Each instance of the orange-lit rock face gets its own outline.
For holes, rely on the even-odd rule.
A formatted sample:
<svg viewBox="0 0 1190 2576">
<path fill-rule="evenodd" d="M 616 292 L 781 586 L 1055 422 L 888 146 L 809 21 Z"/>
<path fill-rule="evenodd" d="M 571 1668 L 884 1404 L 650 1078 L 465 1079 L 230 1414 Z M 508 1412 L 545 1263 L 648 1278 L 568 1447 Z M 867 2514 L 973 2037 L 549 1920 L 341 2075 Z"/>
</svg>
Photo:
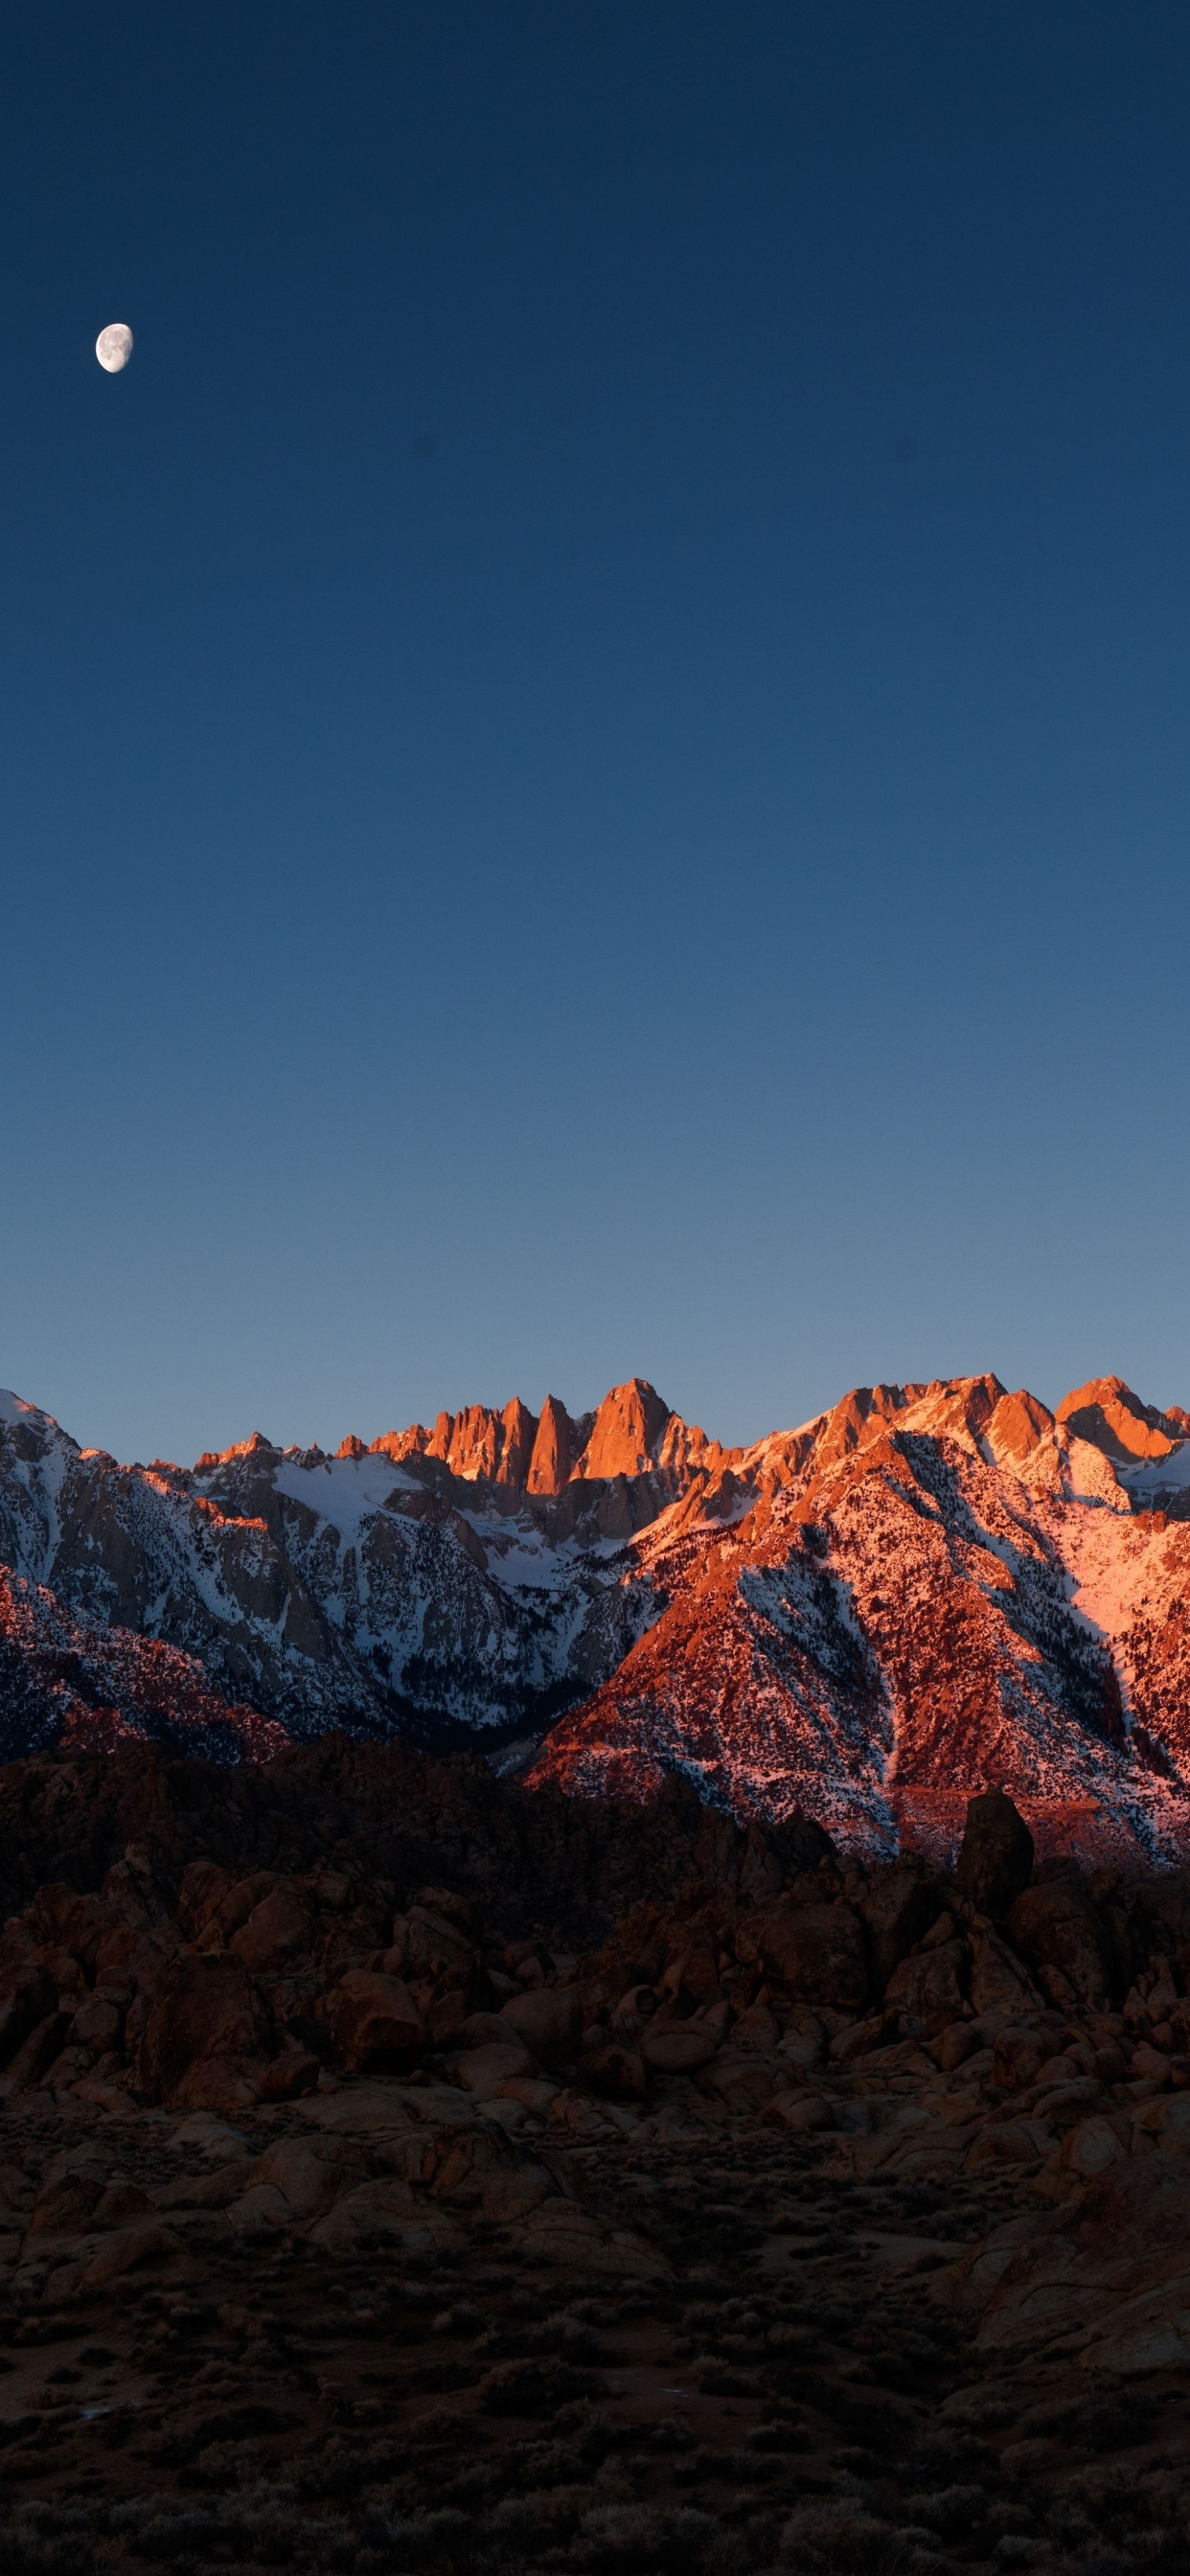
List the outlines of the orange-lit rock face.
<svg viewBox="0 0 1190 2576">
<path fill-rule="evenodd" d="M 388 1432 L 372 1444 L 372 1454 L 383 1453 L 398 1463 L 410 1456 L 421 1455 L 440 1460 L 456 1476 L 472 1480 L 479 1479 L 523 1489 L 527 1486 L 538 1421 L 518 1397 L 499 1411 L 479 1405 L 468 1406 L 456 1415 L 440 1413 L 431 1432 L 416 1424 L 403 1433 Z M 344 1444 L 338 1455 L 363 1453 Z"/>
<path fill-rule="evenodd" d="M 1177 1440 L 1185 1436 L 1185 1419 L 1179 1407 L 1169 1416 L 1141 1403 L 1120 1378 L 1112 1377 L 1095 1380 L 1068 1395 L 1058 1408 L 1058 1419 L 1071 1435 L 1090 1441 L 1110 1457 L 1125 1462 L 1166 1457 Z"/>
<path fill-rule="evenodd" d="M 643 1475 L 659 1462 L 660 1444 L 670 1418 L 670 1409 L 646 1381 L 635 1379 L 610 1391 L 598 1409 L 586 1448 L 576 1470 L 586 1480 Z"/>
<path fill-rule="evenodd" d="M 1017 1465 L 1033 1453 L 1042 1439 L 1054 1429 L 1055 1417 L 1041 1404 L 1023 1389 L 1014 1393 L 1002 1395 L 994 1408 L 987 1425 L 988 1441 L 997 1460 Z"/>
<path fill-rule="evenodd" d="M 496 1473 L 496 1482 L 519 1488 L 526 1486 L 538 1428 L 538 1421 L 517 1397 L 505 1406 L 501 1419 L 502 1439 Z"/>
<path fill-rule="evenodd" d="M 579 1430 L 562 1404 L 552 1395 L 547 1395 L 534 1439 L 527 1480 L 528 1491 L 536 1495 L 557 1496 L 569 1481 L 582 1446 Z"/>
</svg>

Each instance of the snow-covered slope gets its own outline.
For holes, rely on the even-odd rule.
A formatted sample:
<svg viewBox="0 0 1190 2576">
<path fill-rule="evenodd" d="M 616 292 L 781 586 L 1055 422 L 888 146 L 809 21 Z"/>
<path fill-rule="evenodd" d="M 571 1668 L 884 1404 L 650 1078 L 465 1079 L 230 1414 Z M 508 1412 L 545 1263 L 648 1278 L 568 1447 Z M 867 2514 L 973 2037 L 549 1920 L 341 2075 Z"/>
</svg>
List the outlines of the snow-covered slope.
<svg viewBox="0 0 1190 2576">
<path fill-rule="evenodd" d="M 1190 1849 L 1190 1415 L 1146 1407 L 1116 1378 L 1077 1390 L 1057 1412 L 991 1377 L 854 1391 L 814 1422 L 730 1452 L 681 1421 L 643 1380 L 612 1391 L 594 1415 L 478 1407 L 338 1452 L 279 1450 L 259 1436 L 190 1468 L 126 1466 L 78 1446 L 36 1407 L 0 1395 L 0 1752 L 134 1729 L 234 1759 L 337 1725 L 439 1745 L 545 1739 L 529 1778 L 592 1793 L 647 1797 L 672 1769 L 736 1812 L 779 1816 L 804 1806 L 846 1843 L 947 1842 L 971 1790 L 994 1781 L 1012 1790 L 1041 1832 L 1099 1853 Z"/>
</svg>

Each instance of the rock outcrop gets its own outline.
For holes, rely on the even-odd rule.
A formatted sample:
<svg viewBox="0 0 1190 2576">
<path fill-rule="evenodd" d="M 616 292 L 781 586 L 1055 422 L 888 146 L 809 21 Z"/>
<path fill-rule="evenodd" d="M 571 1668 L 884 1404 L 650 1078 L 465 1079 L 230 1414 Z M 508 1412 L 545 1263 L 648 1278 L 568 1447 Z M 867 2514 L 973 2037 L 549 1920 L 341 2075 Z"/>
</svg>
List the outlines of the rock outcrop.
<svg viewBox="0 0 1190 2576">
<path fill-rule="evenodd" d="M 1034 1840 L 1014 1805 L 1001 1789 L 990 1789 L 970 1801 L 955 1874 L 958 1893 L 981 1912 L 998 1919 L 1006 1916 L 1014 1902 L 1029 1887 L 1035 1854 Z"/>
</svg>

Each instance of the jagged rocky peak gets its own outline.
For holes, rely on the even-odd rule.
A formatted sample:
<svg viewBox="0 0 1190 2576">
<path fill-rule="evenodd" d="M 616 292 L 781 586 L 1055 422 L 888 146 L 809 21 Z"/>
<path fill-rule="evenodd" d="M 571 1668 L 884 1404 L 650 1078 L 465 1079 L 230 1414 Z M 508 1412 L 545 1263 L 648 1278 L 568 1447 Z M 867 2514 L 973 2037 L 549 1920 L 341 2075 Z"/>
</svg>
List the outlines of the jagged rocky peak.
<svg viewBox="0 0 1190 2576">
<path fill-rule="evenodd" d="M 671 1469 L 681 1475 L 740 1454 L 726 1451 L 673 1411 L 648 1381 L 636 1378 L 610 1390 L 595 1412 L 572 1417 L 558 1398 L 548 1394 L 538 1417 L 517 1397 L 500 1411 L 478 1404 L 439 1414 L 431 1431 L 421 1424 L 382 1435 L 371 1448 L 398 1463 L 415 1454 L 440 1461 L 457 1477 L 513 1488 L 543 1499 L 557 1498 L 571 1482 L 605 1483 Z M 361 1457 L 367 1452 L 353 1436 L 339 1450 L 340 1457 Z"/>
<path fill-rule="evenodd" d="M 1020 1464 L 1035 1451 L 1042 1440 L 1055 1429 L 1055 1417 L 1046 1406 L 1023 1389 L 1002 1393 L 987 1423 L 986 1436 L 998 1462 Z"/>
<path fill-rule="evenodd" d="M 608 1391 L 597 1411 L 587 1444 L 576 1472 L 588 1481 L 646 1474 L 659 1463 L 662 1443 L 672 1410 L 647 1381 L 635 1378 Z"/>
<path fill-rule="evenodd" d="M 1143 1403 L 1120 1377 L 1096 1378 L 1066 1396 L 1058 1407 L 1057 1419 L 1068 1435 L 1088 1441 L 1118 1463 L 1132 1465 L 1143 1459 L 1161 1459 L 1190 1434 L 1190 1413 L 1178 1405 L 1164 1412 Z"/>
<path fill-rule="evenodd" d="M 1028 1394 L 1010 1398 L 994 1373 L 900 1385 L 884 1383 L 853 1388 L 831 1409 L 793 1432 L 772 1435 L 743 1456 L 763 1489 L 796 1479 L 811 1460 L 818 1476 L 860 1451 L 866 1451 L 901 1431 L 960 1438 L 967 1446 L 990 1434 L 994 1447 L 1002 1407 L 1024 1406 L 1051 1425 L 1053 1417 Z M 1031 1415 L 1004 1415 L 1003 1427 L 1013 1440 L 1021 1442 Z M 1024 1446 L 1033 1447 L 1038 1435 L 1031 1432 Z"/>
<path fill-rule="evenodd" d="M 822 1464 L 864 1445 L 878 1434 L 879 1429 L 895 1420 L 896 1416 L 925 1393 L 924 1386 L 911 1385 L 904 1387 L 881 1384 L 873 1387 L 860 1387 L 850 1390 L 822 1421 L 823 1427 L 816 1443 L 816 1456 Z"/>
<path fill-rule="evenodd" d="M 278 1458 L 283 1454 L 261 1431 L 255 1430 L 246 1441 L 233 1444 L 221 1452 L 205 1451 L 195 1463 L 194 1474 L 208 1473 L 219 1467 L 245 1461 L 256 1463 Z"/>
<path fill-rule="evenodd" d="M 54 1417 L 10 1390 L 0 1388 L 0 1433 L 16 1456 L 41 1457 L 49 1446 L 60 1444 L 63 1450 L 76 1457 L 80 1454 L 77 1443 L 63 1430 Z"/>
<path fill-rule="evenodd" d="M 371 1444 L 372 1454 L 385 1454 L 398 1464 L 410 1456 L 422 1456 L 442 1462 L 452 1474 L 471 1481 L 482 1480 L 523 1491 L 531 1479 L 531 1464 L 539 1428 L 538 1420 L 520 1398 L 514 1398 L 500 1410 L 475 1403 L 454 1414 L 444 1411 L 438 1414 L 432 1430 L 421 1424 L 411 1425 L 405 1432 L 387 1432 Z M 365 1455 L 363 1443 L 356 1449 L 341 1448 L 340 1455 Z"/>
<path fill-rule="evenodd" d="M 521 1488 L 526 1484 L 538 1428 L 538 1421 L 519 1397 L 505 1405 L 501 1418 L 502 1441 L 496 1471 L 496 1481 Z"/>
<path fill-rule="evenodd" d="M 561 1493 L 573 1474 L 593 1418 L 588 1415 L 575 1422 L 561 1402 L 551 1394 L 546 1397 L 536 1430 L 527 1480 L 530 1493 L 552 1498 Z"/>
</svg>

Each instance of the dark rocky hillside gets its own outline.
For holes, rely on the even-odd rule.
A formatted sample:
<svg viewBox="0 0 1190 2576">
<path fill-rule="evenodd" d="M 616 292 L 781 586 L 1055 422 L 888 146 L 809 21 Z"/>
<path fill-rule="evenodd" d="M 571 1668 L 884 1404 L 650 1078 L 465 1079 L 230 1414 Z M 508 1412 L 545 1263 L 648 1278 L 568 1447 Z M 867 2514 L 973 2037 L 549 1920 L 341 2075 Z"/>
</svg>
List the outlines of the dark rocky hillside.
<svg viewBox="0 0 1190 2576">
<path fill-rule="evenodd" d="M 973 1803 L 957 1866 L 847 1861 L 816 1826 L 737 1827 L 673 1783 L 651 1804 L 601 1809 L 495 1780 L 486 1765 L 334 1740 L 231 1771 L 143 1746 L 15 1763 L 0 1775 L 8 1918 L 0 1934 L 0 2560 L 20 2576 L 92 2576 L 119 2569 L 432 2571 L 434 2576 L 746 2576 L 771 2567 L 820 2576 L 1034 2567 L 1047 2576 L 1147 2576 L 1185 2564 L 1190 2498 L 1190 1876 L 1038 1862 L 1027 1826 L 999 1792 Z"/>
</svg>

